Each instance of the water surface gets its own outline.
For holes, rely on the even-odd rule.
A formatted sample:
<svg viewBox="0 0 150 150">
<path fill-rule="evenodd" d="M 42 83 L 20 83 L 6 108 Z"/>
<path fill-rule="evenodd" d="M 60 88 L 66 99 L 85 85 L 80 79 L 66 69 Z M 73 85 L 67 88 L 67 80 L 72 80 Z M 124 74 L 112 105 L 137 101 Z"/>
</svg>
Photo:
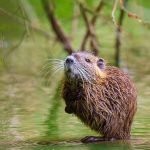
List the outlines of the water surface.
<svg viewBox="0 0 150 150">
<path fill-rule="evenodd" d="M 96 149 L 109 149 L 119 150 L 128 149 L 150 149 L 150 108 L 149 110 L 150 103 L 149 99 L 150 93 L 149 94 L 150 88 L 148 82 L 149 76 L 144 78 L 145 82 L 137 81 L 136 84 L 138 91 L 138 111 L 135 118 L 132 128 L 132 140 L 128 141 L 103 142 L 95 144 L 81 144 L 79 139 L 87 135 L 98 135 L 92 131 L 88 128 L 83 125 L 75 116 L 64 113 L 64 103 L 60 96 L 60 81 L 56 79 L 57 85 L 53 84 L 49 86 L 44 85 L 41 77 L 30 75 L 24 75 L 13 73 L 6 72 L 1 74 L 0 83 L 0 100 L 1 104 L 0 111 L 0 147 L 8 148 L 25 149 L 89 149 L 93 150 Z"/>
</svg>

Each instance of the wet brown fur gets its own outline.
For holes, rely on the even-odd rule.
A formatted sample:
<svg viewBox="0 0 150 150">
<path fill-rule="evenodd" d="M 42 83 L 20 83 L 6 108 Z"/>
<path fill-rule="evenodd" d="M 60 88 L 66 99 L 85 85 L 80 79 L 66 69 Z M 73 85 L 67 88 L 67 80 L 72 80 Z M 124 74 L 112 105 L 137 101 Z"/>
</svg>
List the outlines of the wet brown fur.
<svg viewBox="0 0 150 150">
<path fill-rule="evenodd" d="M 64 79 L 64 83 L 62 95 L 66 103 L 66 112 L 70 113 L 74 113 L 83 122 L 92 129 L 103 135 L 104 137 L 108 138 L 125 139 L 129 139 L 130 137 L 131 125 L 137 108 L 136 95 L 136 91 L 134 86 L 128 75 L 116 67 L 106 66 L 106 68 L 95 76 L 96 80 L 91 83 L 85 82 L 83 86 L 83 82 L 76 82 L 75 85 L 73 80 Z M 94 59 L 98 57 L 93 56 Z M 85 67 L 89 67 L 86 64 Z M 98 67 L 94 68 L 95 69 Z"/>
</svg>

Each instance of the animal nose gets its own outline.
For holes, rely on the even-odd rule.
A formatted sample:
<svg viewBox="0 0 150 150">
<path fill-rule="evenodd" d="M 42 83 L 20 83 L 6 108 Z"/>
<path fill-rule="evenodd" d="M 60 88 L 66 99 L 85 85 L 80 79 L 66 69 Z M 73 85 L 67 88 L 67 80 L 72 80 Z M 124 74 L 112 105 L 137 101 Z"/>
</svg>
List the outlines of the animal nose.
<svg viewBox="0 0 150 150">
<path fill-rule="evenodd" d="M 72 58 L 67 58 L 66 61 L 67 64 L 72 64 L 74 62 Z"/>
</svg>

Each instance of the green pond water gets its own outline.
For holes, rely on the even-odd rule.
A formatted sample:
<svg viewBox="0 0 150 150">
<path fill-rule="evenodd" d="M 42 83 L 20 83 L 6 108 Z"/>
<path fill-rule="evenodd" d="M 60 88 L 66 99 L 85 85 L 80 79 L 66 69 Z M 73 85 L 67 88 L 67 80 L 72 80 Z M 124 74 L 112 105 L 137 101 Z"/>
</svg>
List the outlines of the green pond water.
<svg viewBox="0 0 150 150">
<path fill-rule="evenodd" d="M 49 78 L 48 82 L 41 74 L 41 68 L 45 63 L 45 59 L 49 58 L 65 58 L 66 56 L 58 46 L 55 46 L 55 53 L 54 55 L 52 50 L 54 46 L 51 46 L 48 50 L 46 45 L 51 45 L 51 43 L 38 42 L 32 43 L 27 39 L 19 48 L 6 58 L 6 67 L 5 71 L 0 72 L 0 150 L 7 149 L 13 150 L 24 149 L 50 149 L 55 150 L 59 149 L 61 150 L 72 149 L 93 150 L 97 149 L 116 150 L 137 149 L 146 150 L 150 149 L 150 85 L 149 64 L 145 65 L 149 60 L 150 53 L 148 52 L 149 44 L 147 44 L 147 48 L 143 49 L 132 50 L 130 55 L 130 48 L 128 51 L 123 51 L 129 54 L 123 54 L 124 58 L 128 64 L 131 76 L 134 80 L 138 91 L 138 109 L 132 127 L 132 137 L 130 141 L 122 141 L 104 142 L 92 144 L 81 144 L 80 139 L 88 135 L 98 135 L 93 131 L 92 131 L 73 115 L 66 114 L 64 110 L 65 106 L 64 101 L 62 100 L 60 95 L 61 91 L 61 74 L 58 73 Z M 107 50 L 103 55 L 105 59 L 111 61 L 111 55 L 107 55 Z"/>
<path fill-rule="evenodd" d="M 60 79 L 55 79 L 58 84 L 52 84 L 48 86 L 45 86 L 41 77 L 37 77 L 32 75 L 23 75 L 15 73 L 10 72 L 6 72 L 1 74 L 0 83 L 0 149 L 50 149 L 54 150 L 61 149 L 86 149 L 94 150 L 99 149 L 115 150 L 138 149 L 142 149 L 146 150 L 150 149 L 150 98 L 150 89 L 149 82 L 150 76 L 144 76 L 143 80 L 136 80 L 136 84 L 138 91 L 138 109 L 132 128 L 132 139 L 129 141 L 124 141 L 104 142 L 93 144 L 82 144 L 79 139 L 87 135 L 98 135 L 92 131 L 88 128 L 83 125 L 75 116 L 64 113 L 64 103 L 60 96 Z"/>
</svg>

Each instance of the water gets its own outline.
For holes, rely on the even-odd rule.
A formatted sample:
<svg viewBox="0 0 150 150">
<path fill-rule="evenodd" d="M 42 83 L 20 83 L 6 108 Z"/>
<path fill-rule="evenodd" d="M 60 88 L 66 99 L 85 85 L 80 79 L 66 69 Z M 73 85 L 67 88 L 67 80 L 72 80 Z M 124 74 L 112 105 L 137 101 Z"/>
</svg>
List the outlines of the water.
<svg viewBox="0 0 150 150">
<path fill-rule="evenodd" d="M 149 39 L 146 35 L 147 39 L 143 38 L 143 42 L 136 37 L 137 41 L 134 41 L 136 44 L 134 49 L 132 40 L 130 38 L 124 45 L 131 45 L 128 50 L 126 46 L 122 51 L 128 53 L 128 55 L 123 54 L 124 57 L 128 57 L 125 60 L 140 72 L 134 73 L 136 81 L 136 85 L 138 89 L 138 110 L 132 128 L 132 140 L 126 141 L 102 142 L 98 144 L 81 144 L 80 139 L 88 135 L 98 135 L 86 127 L 74 116 L 64 113 L 64 103 L 59 94 L 60 88 L 56 86 L 59 80 L 54 78 L 51 86 L 45 86 L 42 77 L 30 74 L 29 71 L 31 68 L 36 75 L 39 70 L 37 68 L 41 65 L 43 60 L 49 56 L 53 56 L 54 51 L 58 56 L 54 56 L 54 58 L 59 58 L 64 56 L 66 54 L 62 53 L 62 48 L 52 43 L 40 39 L 40 42 L 35 39 L 28 39 L 16 50 L 7 58 L 10 66 L 8 72 L 0 73 L 0 149 L 94 149 L 116 149 L 120 150 L 127 149 L 150 149 L 150 99 L 149 101 L 150 93 L 150 86 L 149 66 L 147 62 L 149 62 L 149 41 L 147 41 L 145 45 L 144 40 Z M 112 49 L 108 51 L 105 49 L 110 49 L 110 44 L 106 43 L 107 47 L 104 45 L 105 50 L 102 50 L 102 54 L 104 51 L 106 56 L 110 57 L 109 61 L 114 57 L 109 55 Z M 103 33 L 99 34 L 103 37 Z M 33 40 L 33 43 L 28 42 Z M 133 55 L 130 55 L 132 51 Z"/>
<path fill-rule="evenodd" d="M 53 150 L 62 149 L 85 149 L 89 149 L 94 150 L 98 149 L 117 150 L 123 150 L 127 149 L 131 150 L 136 149 L 143 149 L 147 150 L 150 149 L 150 108 L 149 110 L 150 103 L 149 99 L 150 93 L 149 94 L 150 88 L 148 83 L 149 79 L 149 76 L 145 76 L 144 81 L 137 81 L 136 85 L 138 89 L 138 111 L 135 118 L 132 128 L 132 139 L 129 141 L 125 141 L 103 142 L 96 144 L 82 144 L 79 139 L 87 135 L 98 135 L 86 127 L 74 116 L 64 113 L 64 103 L 60 96 L 60 86 L 58 86 L 60 83 L 59 79 L 56 79 L 57 85 L 53 84 L 50 86 L 46 86 L 44 85 L 41 77 L 37 77 L 32 75 L 24 75 L 8 72 L 1 74 L 0 83 L 0 100 L 1 104 L 0 111 L 0 148 L 5 149 L 55 149 Z"/>
</svg>

